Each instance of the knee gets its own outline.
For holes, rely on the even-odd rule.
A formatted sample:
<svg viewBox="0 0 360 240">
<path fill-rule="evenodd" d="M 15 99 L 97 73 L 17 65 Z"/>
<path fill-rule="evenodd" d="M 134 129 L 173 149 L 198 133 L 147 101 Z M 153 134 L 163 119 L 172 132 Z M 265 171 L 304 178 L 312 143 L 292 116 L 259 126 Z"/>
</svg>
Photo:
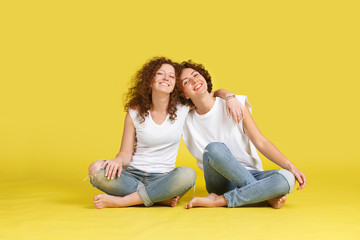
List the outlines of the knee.
<svg viewBox="0 0 360 240">
<path fill-rule="evenodd" d="M 192 187 L 193 186 L 195 185 L 196 180 L 196 176 L 197 176 L 195 171 L 191 168 L 187 167 L 179 167 L 176 169 L 179 173 L 178 176 L 180 177 L 179 181 L 180 181 L 185 184 Z"/>
<path fill-rule="evenodd" d="M 99 160 L 94 162 L 89 166 L 88 171 L 89 171 L 89 175 L 91 175 L 99 171 L 103 162 L 105 161 L 103 160 Z"/>
<path fill-rule="evenodd" d="M 209 143 L 205 148 L 204 152 L 214 153 L 218 152 L 226 147 L 226 145 L 224 143 L 220 142 L 211 142 L 213 143 Z"/>
<path fill-rule="evenodd" d="M 289 192 L 287 193 L 291 193 L 295 185 L 295 178 L 293 174 L 289 171 L 284 169 L 279 169 L 278 173 L 282 175 L 286 180 L 289 186 Z"/>
<path fill-rule="evenodd" d="M 209 144 L 208 144 L 204 150 L 203 157 L 203 165 L 208 164 L 212 165 L 216 162 L 226 162 L 236 160 L 229 149 L 224 143 L 220 142 L 213 142 Z"/>
<path fill-rule="evenodd" d="M 212 142 L 205 147 L 203 155 L 203 160 L 206 161 L 210 156 L 213 157 L 218 156 L 216 155 L 221 154 L 228 149 L 224 143 L 220 142 Z"/>
</svg>

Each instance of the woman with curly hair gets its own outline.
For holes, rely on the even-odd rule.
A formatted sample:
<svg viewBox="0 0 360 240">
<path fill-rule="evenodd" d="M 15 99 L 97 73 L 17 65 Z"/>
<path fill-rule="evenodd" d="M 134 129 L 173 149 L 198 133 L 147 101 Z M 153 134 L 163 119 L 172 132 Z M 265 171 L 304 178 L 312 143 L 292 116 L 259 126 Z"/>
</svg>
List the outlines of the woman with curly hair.
<svg viewBox="0 0 360 240">
<path fill-rule="evenodd" d="M 124 207 L 141 204 L 148 206 L 158 203 L 170 206 L 176 206 L 180 196 L 184 195 L 195 183 L 196 177 L 195 171 L 188 167 L 180 167 L 174 168 L 178 149 L 182 134 L 184 121 L 189 111 L 189 107 L 178 103 L 178 90 L 176 86 L 177 73 L 176 68 L 177 64 L 164 57 L 155 57 L 149 61 L 138 71 L 133 80 L 133 85 L 129 90 L 125 107 L 126 113 L 123 136 L 120 150 L 114 159 L 96 161 L 89 166 L 90 181 L 93 185 L 108 194 L 99 194 L 94 197 L 94 204 L 96 208 L 119 207 Z"/>
<path fill-rule="evenodd" d="M 214 207 L 220 206 L 237 207 L 258 202 L 267 201 L 269 205 L 277 209 L 282 207 L 286 200 L 286 194 L 291 192 L 295 184 L 295 180 L 299 182 L 298 190 L 304 188 L 306 181 L 305 174 L 298 169 L 266 138 L 262 134 L 255 123 L 251 115 L 251 108 L 246 96 L 228 95 L 227 99 L 237 99 L 243 107 L 243 117 L 240 122 L 236 122 L 231 119 L 224 117 L 225 100 L 212 97 L 209 93 L 212 87 L 210 75 L 203 65 L 194 63 L 190 60 L 181 64 L 180 71 L 180 77 L 177 83 L 183 92 L 182 101 L 195 106 L 195 109 L 190 112 L 185 122 L 184 131 L 184 142 L 191 153 L 197 160 L 198 165 L 204 172 L 207 190 L 210 194 L 206 197 L 194 197 L 185 208 L 190 208 L 195 206 Z M 284 169 L 280 169 L 268 171 L 263 170 L 261 161 L 257 153 L 256 148 L 269 159 Z"/>
</svg>

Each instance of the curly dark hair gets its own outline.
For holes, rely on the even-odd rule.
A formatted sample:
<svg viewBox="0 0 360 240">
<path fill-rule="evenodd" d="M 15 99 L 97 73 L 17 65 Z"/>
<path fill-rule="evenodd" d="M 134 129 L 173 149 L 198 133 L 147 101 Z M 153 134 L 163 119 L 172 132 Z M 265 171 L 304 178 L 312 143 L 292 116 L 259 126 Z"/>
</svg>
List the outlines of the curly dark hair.
<svg viewBox="0 0 360 240">
<path fill-rule="evenodd" d="M 203 76 L 207 83 L 207 90 L 210 94 L 213 86 L 211 81 L 211 77 L 209 73 L 202 64 L 195 63 L 194 61 L 190 60 L 187 61 L 183 61 L 181 64 L 177 65 L 177 70 L 179 77 L 180 75 L 182 70 L 188 68 L 194 69 L 195 70 L 201 74 Z M 186 99 L 183 95 L 184 94 L 180 94 L 179 96 L 179 100 L 181 104 L 192 106 L 194 106 L 194 105 L 190 99 Z M 182 93 L 182 86 L 181 79 L 177 78 L 177 85 L 181 92 Z"/>
<path fill-rule="evenodd" d="M 146 117 L 149 115 L 148 111 L 152 104 L 152 90 L 150 86 L 154 78 L 156 73 L 160 67 L 164 64 L 168 64 L 172 65 L 175 69 L 175 80 L 177 79 L 179 74 L 178 69 L 179 69 L 178 64 L 167 58 L 163 57 L 154 57 L 144 64 L 137 72 L 132 78 L 131 83 L 130 81 L 131 86 L 129 90 L 125 96 L 125 111 L 128 111 L 130 109 L 137 109 L 140 117 L 140 123 L 144 122 Z M 174 89 L 170 94 L 170 98 L 168 108 L 167 110 L 170 116 L 170 121 L 173 122 L 176 118 L 177 105 L 179 98 L 179 90 L 176 85 Z"/>
</svg>

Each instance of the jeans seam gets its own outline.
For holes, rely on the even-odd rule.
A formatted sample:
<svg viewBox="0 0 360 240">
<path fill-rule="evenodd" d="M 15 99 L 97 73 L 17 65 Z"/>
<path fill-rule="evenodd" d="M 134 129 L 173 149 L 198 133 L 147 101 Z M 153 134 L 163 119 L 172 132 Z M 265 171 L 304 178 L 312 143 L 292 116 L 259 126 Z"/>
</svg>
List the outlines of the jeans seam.
<svg viewBox="0 0 360 240">
<path fill-rule="evenodd" d="M 277 175 L 275 174 L 272 175 L 266 178 L 259 180 L 257 180 L 257 181 L 244 186 L 243 187 L 232 190 L 233 192 L 234 190 L 235 195 L 237 195 L 243 191 L 255 186 L 259 184 L 263 181 L 267 180 L 271 178 L 273 178 Z M 226 196 L 230 193 L 228 192 L 224 194 L 224 197 L 228 200 L 228 199 L 230 200 L 232 199 L 228 196 Z M 234 207 L 234 205 L 230 203 L 229 202 L 229 201 L 227 201 L 228 203 L 228 207 Z M 279 175 L 281 175 L 280 173 Z"/>
<path fill-rule="evenodd" d="M 138 182 L 138 189 L 137 187 L 139 194 L 139 195 L 145 206 L 150 206 L 154 204 L 150 198 L 146 190 L 146 188 L 144 184 L 140 182 Z"/>
<path fill-rule="evenodd" d="M 255 181 L 257 182 L 253 182 L 240 188 L 237 188 L 241 191 L 246 190 L 251 187 L 255 186 L 266 180 L 271 179 L 269 178 L 273 178 L 277 175 L 275 174 L 272 175 L 266 178 L 258 180 Z M 250 185 L 252 186 L 249 186 Z"/>
<path fill-rule="evenodd" d="M 208 157 L 208 158 L 207 162 L 208 161 L 210 166 L 223 176 L 231 182 L 232 182 L 232 181 L 228 179 L 228 178 L 224 176 L 226 174 L 224 173 L 217 168 L 214 163 L 214 160 L 210 157 Z M 250 183 L 244 186 L 244 187 L 248 185 L 258 181 L 255 177 L 251 176 L 253 177 L 253 181 Z M 234 183 L 236 186 L 238 185 Z M 252 175 L 251 173 L 248 174 Z"/>
</svg>

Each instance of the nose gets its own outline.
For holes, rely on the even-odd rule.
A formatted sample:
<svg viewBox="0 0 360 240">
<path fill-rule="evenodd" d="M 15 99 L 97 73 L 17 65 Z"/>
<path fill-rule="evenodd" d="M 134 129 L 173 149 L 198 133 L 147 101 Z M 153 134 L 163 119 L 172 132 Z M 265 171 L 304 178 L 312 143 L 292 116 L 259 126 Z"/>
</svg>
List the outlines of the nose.
<svg viewBox="0 0 360 240">
<path fill-rule="evenodd" d="M 192 85 L 193 85 L 197 82 L 195 78 L 191 77 L 189 79 Z"/>
<path fill-rule="evenodd" d="M 166 73 L 163 75 L 163 79 L 168 81 L 169 79 L 169 74 Z"/>
</svg>

